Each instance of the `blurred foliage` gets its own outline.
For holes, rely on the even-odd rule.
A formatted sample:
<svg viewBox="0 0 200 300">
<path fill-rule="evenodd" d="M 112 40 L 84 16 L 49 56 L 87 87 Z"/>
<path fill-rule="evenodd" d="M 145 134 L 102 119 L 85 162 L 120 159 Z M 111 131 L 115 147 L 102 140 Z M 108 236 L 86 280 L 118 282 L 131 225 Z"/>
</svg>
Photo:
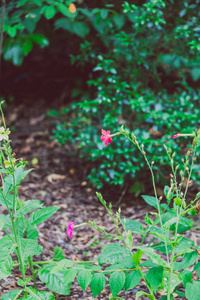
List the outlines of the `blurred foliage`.
<svg viewBox="0 0 200 300">
<path fill-rule="evenodd" d="M 88 88 L 91 93 L 90 97 L 83 92 L 78 102 L 73 102 L 61 111 L 50 111 L 48 114 L 58 119 L 53 135 L 60 145 L 67 142 L 73 145 L 79 156 L 85 159 L 91 163 L 91 170 L 88 177 L 97 188 L 101 188 L 105 182 L 123 187 L 126 180 L 135 179 L 135 183 L 129 188 L 137 195 L 144 187 L 139 183 L 147 178 L 143 158 L 128 142 L 118 138 L 113 138 L 113 142 L 107 149 L 100 140 L 101 128 L 116 133 L 122 124 L 130 128 L 138 138 L 139 142 L 145 145 L 146 152 L 155 160 L 157 181 L 163 182 L 168 170 L 166 166 L 169 162 L 163 147 L 164 142 L 179 154 L 184 152 L 188 149 L 190 141 L 183 138 L 172 140 L 170 136 L 179 132 L 190 133 L 199 127 L 199 99 L 200 91 L 198 87 L 200 80 L 200 51 L 199 0 L 195 1 L 171 1 L 153 0 L 124 2 L 122 6 L 120 1 L 98 1 L 96 7 L 88 5 L 87 1 L 76 1 L 76 12 L 69 12 L 70 1 L 31 1 L 31 11 L 26 4 L 30 1 L 19 1 L 15 10 L 7 10 L 5 26 L 6 37 L 3 46 L 3 54 L 5 59 L 10 59 L 17 65 L 23 62 L 23 57 L 31 51 L 34 42 L 42 47 L 47 46 L 51 40 L 52 32 L 62 30 L 68 40 L 69 44 L 73 46 L 73 39 L 68 37 L 76 35 L 80 46 L 79 50 L 72 47 L 74 51 L 71 56 L 71 60 L 74 65 L 85 66 L 89 64 L 94 65 L 88 83 Z M 196 165 L 197 172 L 195 179 L 198 180 L 198 159 Z M 46 18 L 51 26 L 44 26 Z M 74 94 L 82 92 L 74 90 Z"/>
</svg>

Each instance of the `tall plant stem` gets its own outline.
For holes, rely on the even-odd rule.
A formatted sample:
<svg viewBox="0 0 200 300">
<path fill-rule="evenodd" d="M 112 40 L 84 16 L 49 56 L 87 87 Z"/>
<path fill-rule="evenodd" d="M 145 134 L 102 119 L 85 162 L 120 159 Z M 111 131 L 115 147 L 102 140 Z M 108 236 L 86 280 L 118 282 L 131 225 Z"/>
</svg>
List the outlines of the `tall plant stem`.
<svg viewBox="0 0 200 300">
<path fill-rule="evenodd" d="M 34 287 L 36 291 L 37 289 L 36 276 L 36 272 L 35 272 L 32 260 L 32 257 L 30 256 L 28 257 L 30 268 L 31 268 L 32 276 L 34 284 Z"/>
</svg>

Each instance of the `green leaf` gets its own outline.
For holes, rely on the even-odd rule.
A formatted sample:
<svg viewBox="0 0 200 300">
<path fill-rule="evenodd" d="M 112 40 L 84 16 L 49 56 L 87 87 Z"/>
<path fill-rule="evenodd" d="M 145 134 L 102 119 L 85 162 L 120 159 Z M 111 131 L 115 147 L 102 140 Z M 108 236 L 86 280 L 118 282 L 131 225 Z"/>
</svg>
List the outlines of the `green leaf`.
<svg viewBox="0 0 200 300">
<path fill-rule="evenodd" d="M 141 257 L 143 253 L 141 250 L 137 250 L 137 251 L 134 255 L 133 253 L 132 259 L 136 266 L 139 265 Z"/>
<path fill-rule="evenodd" d="M 137 299 L 143 295 L 147 296 L 149 299 L 154 300 L 155 300 L 155 297 L 154 296 L 142 291 L 140 291 L 136 293 L 136 299 Z"/>
<path fill-rule="evenodd" d="M 51 290 L 59 294 L 60 295 L 69 295 L 70 293 L 70 287 L 72 282 L 67 282 L 65 278 L 65 272 L 67 271 L 62 271 L 58 272 L 55 274 L 50 273 L 52 268 L 56 265 L 54 264 L 50 264 L 52 265 L 47 265 L 40 268 L 38 272 L 38 275 L 41 281 L 45 282 L 46 286 Z"/>
<path fill-rule="evenodd" d="M 146 202 L 151 206 L 152 206 L 157 209 L 158 209 L 157 202 L 156 198 L 152 196 L 144 195 L 142 195 L 142 197 L 145 201 Z"/>
<path fill-rule="evenodd" d="M 190 282 L 186 284 L 186 288 L 185 290 L 186 298 L 189 300 L 200 300 L 200 281 L 195 281 L 191 282 L 190 284 Z"/>
<path fill-rule="evenodd" d="M 102 19 L 106 19 L 108 15 L 108 10 L 106 9 L 101 9 L 101 17 Z"/>
<path fill-rule="evenodd" d="M 132 289 L 139 284 L 141 277 L 141 276 L 140 272 L 136 270 L 137 271 L 132 271 L 126 275 L 126 278 L 124 288 L 126 291 Z"/>
<path fill-rule="evenodd" d="M 65 16 L 70 18 L 74 18 L 75 14 L 71 13 L 68 8 L 68 7 L 63 4 L 64 3 L 60 3 L 56 2 L 56 5 L 59 11 Z"/>
<path fill-rule="evenodd" d="M 67 259 L 63 259 L 56 263 L 56 266 L 53 267 L 51 271 L 51 273 L 55 273 L 61 271 L 66 268 L 71 268 L 73 266 L 73 262 L 72 261 Z"/>
<path fill-rule="evenodd" d="M 115 298 L 117 294 L 121 291 L 124 285 L 125 281 L 125 273 L 121 271 L 115 271 L 115 272 L 111 274 L 109 281 L 109 286 L 111 290 L 112 294 L 113 297 Z"/>
<path fill-rule="evenodd" d="M 141 234 L 143 232 L 143 228 L 142 223 L 141 223 L 137 221 L 124 218 L 126 219 L 122 220 L 122 222 L 124 226 L 126 231 L 130 230 L 131 232 Z"/>
<path fill-rule="evenodd" d="M 130 256 L 130 252 L 124 247 L 120 245 L 122 244 L 117 243 L 113 243 L 113 244 L 106 245 L 104 249 L 102 250 L 101 254 L 98 259 L 99 264 L 101 265 L 107 263 L 112 264 L 119 263 L 123 257 Z"/>
<path fill-rule="evenodd" d="M 53 207 L 47 207 L 36 211 L 31 214 L 30 219 L 29 221 L 31 225 L 38 225 L 49 218 L 54 214 L 56 213 L 59 208 L 60 207 L 56 207 L 52 206 Z"/>
<path fill-rule="evenodd" d="M 19 297 L 15 298 L 15 297 L 20 295 L 22 292 L 22 290 L 16 289 L 18 290 L 13 290 L 8 292 L 3 295 L 2 300 L 13 300 L 18 298 Z"/>
<path fill-rule="evenodd" d="M 198 258 L 198 253 L 195 251 L 191 251 L 193 252 L 187 253 L 185 254 L 181 262 L 175 262 L 174 265 L 174 270 L 180 271 L 179 270 L 188 268 L 189 266 L 193 265 Z"/>
<path fill-rule="evenodd" d="M 72 281 L 73 281 L 77 274 L 78 270 L 74 269 L 69 269 L 65 271 L 64 274 L 64 282 L 70 283 L 70 285 Z"/>
<path fill-rule="evenodd" d="M 106 281 L 105 275 L 102 273 L 95 273 L 92 277 L 92 279 L 90 285 L 91 290 L 93 293 L 93 297 L 95 297 L 100 294 L 103 289 L 104 289 Z"/>
<path fill-rule="evenodd" d="M 188 270 L 184 270 L 184 271 L 180 273 L 180 275 L 183 281 L 183 286 L 186 287 L 186 284 L 189 282 L 191 282 L 193 276 L 192 272 L 191 272 Z"/>
<path fill-rule="evenodd" d="M 86 270 L 81 270 L 83 271 L 80 271 L 77 277 L 78 284 L 80 285 L 83 291 L 85 291 L 85 288 L 90 284 L 92 277 L 92 275 L 90 271 Z"/>
<path fill-rule="evenodd" d="M 28 239 L 32 239 L 36 240 L 38 238 L 39 234 L 38 230 L 34 227 L 36 226 L 31 226 L 31 225 L 27 227 L 26 231 L 27 237 Z"/>
<path fill-rule="evenodd" d="M 15 180 L 15 184 L 18 185 L 23 181 L 23 179 L 34 169 L 31 169 L 24 171 L 24 166 L 23 165 L 19 166 L 15 171 L 14 174 Z M 12 179 L 12 183 L 13 185 L 13 181 Z"/>
<path fill-rule="evenodd" d="M 132 248 L 138 249 L 142 251 L 144 253 L 149 257 L 151 258 L 152 262 L 156 264 L 164 267 L 168 267 L 167 263 L 156 253 L 153 251 L 155 250 L 150 247 L 139 246 L 135 246 L 135 247 Z"/>
<path fill-rule="evenodd" d="M 22 256 L 23 261 L 26 261 L 29 256 L 40 255 L 42 251 L 42 246 L 39 246 L 36 240 L 28 239 L 21 239 Z M 16 253 L 17 255 L 17 252 Z"/>
<path fill-rule="evenodd" d="M 177 221 L 177 217 L 175 217 L 168 220 L 168 221 L 164 223 L 163 228 L 163 232 L 164 234 L 168 232 L 172 224 L 176 223 Z"/>
<path fill-rule="evenodd" d="M 4 236 L 4 237 L 0 239 L 0 250 L 3 251 L 7 251 L 9 253 L 13 253 L 15 249 L 16 245 L 16 244 L 13 243 L 13 242 L 8 236 Z M 11 237 L 14 239 L 14 236 Z"/>
<path fill-rule="evenodd" d="M 48 18 L 48 20 L 54 17 L 56 12 L 55 8 L 52 6 L 45 6 L 44 14 L 47 20 Z"/>
<path fill-rule="evenodd" d="M 83 38 L 87 36 L 90 31 L 90 29 L 88 25 L 84 22 L 75 22 L 73 25 L 73 29 L 75 33 L 79 36 Z"/>
<path fill-rule="evenodd" d="M 42 35 L 38 34 L 30 34 L 29 36 L 34 42 L 38 44 L 43 48 L 49 45 L 49 42 L 47 38 Z"/>
<path fill-rule="evenodd" d="M 163 267 L 161 266 L 157 266 L 159 267 L 154 267 L 150 269 L 146 275 L 146 278 L 153 289 L 153 290 L 155 293 L 158 287 L 161 283 L 163 278 Z"/>
<path fill-rule="evenodd" d="M 43 203 L 38 200 L 29 200 L 25 202 L 23 207 L 22 207 L 18 210 L 17 211 L 15 216 L 17 217 L 15 218 L 20 218 L 24 215 L 30 212 L 31 210 L 39 208 L 42 208 L 43 204 Z"/>
<path fill-rule="evenodd" d="M 1 214 L 0 217 L 0 232 L 4 226 L 5 222 L 5 215 Z"/>
<path fill-rule="evenodd" d="M 180 275 L 180 274 L 173 273 L 171 276 L 171 282 L 170 289 L 170 293 L 172 293 L 177 286 L 181 283 L 182 283 L 182 279 Z M 167 293 L 168 289 L 169 289 L 168 284 L 168 278 L 169 272 L 165 270 L 164 269 L 163 276 L 162 286 L 165 292 Z"/>
<path fill-rule="evenodd" d="M 11 270 L 13 265 L 13 262 L 9 253 L 10 252 L 4 251 L 0 251 L 0 280 L 3 279 L 7 278 L 12 272 Z"/>
<path fill-rule="evenodd" d="M 120 14 L 117 14 L 113 16 L 113 20 L 118 29 L 121 29 L 125 23 L 126 19 L 125 19 L 124 15 Z"/>
<path fill-rule="evenodd" d="M 195 271 L 199 271 L 200 269 L 200 261 L 195 265 L 193 270 Z"/>
<path fill-rule="evenodd" d="M 64 250 L 63 249 L 57 246 L 54 248 L 54 255 L 52 259 L 55 260 L 59 261 L 63 259 L 65 259 L 64 254 L 63 256 Z"/>
<path fill-rule="evenodd" d="M 21 300 L 55 300 L 55 296 L 52 293 L 44 291 L 41 292 L 37 291 L 31 287 L 29 288 L 27 288 L 27 290 L 29 294 L 30 295 L 26 298 L 25 296 L 20 299 Z"/>
</svg>

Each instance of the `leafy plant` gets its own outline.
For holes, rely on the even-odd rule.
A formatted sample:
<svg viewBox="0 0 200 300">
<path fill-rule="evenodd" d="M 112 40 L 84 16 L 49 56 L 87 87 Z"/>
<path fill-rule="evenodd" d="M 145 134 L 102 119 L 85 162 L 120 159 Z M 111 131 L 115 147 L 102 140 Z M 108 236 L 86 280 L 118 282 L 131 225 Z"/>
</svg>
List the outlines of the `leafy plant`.
<svg viewBox="0 0 200 300">
<path fill-rule="evenodd" d="M 137 147 L 142 154 L 150 171 L 154 190 L 155 196 L 142 195 L 143 199 L 155 210 L 145 216 L 145 226 L 138 221 L 121 218 L 121 212 L 120 208 L 114 215 L 111 203 L 108 205 L 100 193 L 96 193 L 100 201 L 107 211 L 113 222 L 116 228 L 116 234 L 111 234 L 99 226 L 93 221 L 89 221 L 88 225 L 109 237 L 120 241 L 106 245 L 94 265 L 86 261 L 77 264 L 64 260 L 59 261 L 51 271 L 63 270 L 68 267 L 67 283 L 73 281 L 77 273 L 77 280 L 83 291 L 89 284 L 95 298 L 103 289 L 106 283 L 107 277 L 109 277 L 109 285 L 112 295 L 109 299 L 124 299 L 117 295 L 122 289 L 127 291 L 137 286 L 141 279 L 145 284 L 148 291 L 141 290 L 136 293 L 136 300 L 144 295 L 148 298 L 153 300 L 156 299 L 157 292 L 162 291 L 163 296 L 159 300 L 169 300 L 173 299 L 173 295 L 177 294 L 188 299 L 199 300 L 200 284 L 199 273 L 197 279 L 195 274 L 200 268 L 198 260 L 199 246 L 195 244 L 193 240 L 187 238 L 187 234 L 191 229 L 198 230 L 199 226 L 197 226 L 198 220 L 195 223 L 192 217 L 200 212 L 200 204 L 199 202 L 200 192 L 189 204 L 187 200 L 187 193 L 196 155 L 196 150 L 199 144 L 200 134 L 200 130 L 187 134 L 176 134 L 174 138 L 189 136 L 193 137 L 192 150 L 188 150 L 181 165 L 176 165 L 175 160 L 175 152 L 173 153 L 171 148 L 164 145 L 167 155 L 170 161 L 172 172 L 170 186 L 165 186 L 164 190 L 166 202 L 162 202 L 162 197 L 158 198 L 157 194 L 153 167 L 155 162 L 148 162 L 144 145 L 140 145 L 134 133 L 122 127 L 119 132 L 112 134 L 108 131 L 103 131 L 102 140 L 107 146 L 107 142 L 111 143 L 115 136 L 122 135 Z M 139 245 L 135 245 L 134 234 L 139 235 L 141 241 Z M 183 182 L 187 178 L 186 188 L 183 188 Z M 46 273 L 48 267 L 44 267 L 43 271 Z M 181 178 L 179 183 L 177 179 L 179 174 Z"/>
</svg>

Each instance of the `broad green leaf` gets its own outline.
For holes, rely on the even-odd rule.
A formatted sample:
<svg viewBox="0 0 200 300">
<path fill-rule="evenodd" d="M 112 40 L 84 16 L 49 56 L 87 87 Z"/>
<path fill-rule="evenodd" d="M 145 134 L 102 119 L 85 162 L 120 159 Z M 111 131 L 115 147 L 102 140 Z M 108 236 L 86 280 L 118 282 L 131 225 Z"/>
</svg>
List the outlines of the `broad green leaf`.
<svg viewBox="0 0 200 300">
<path fill-rule="evenodd" d="M 48 20 L 54 17 L 56 12 L 55 8 L 52 6 L 45 6 L 44 14 L 47 20 L 48 18 Z"/>
<path fill-rule="evenodd" d="M 3 251 L 7 251 L 9 253 L 13 253 L 15 249 L 15 248 L 17 245 L 13 243 L 13 242 L 8 236 L 4 236 L 4 237 L 0 239 L 0 250 Z M 15 236 L 11 235 L 13 239 L 15 238 L 13 237 Z"/>
<path fill-rule="evenodd" d="M 10 252 L 4 251 L 0 251 L 0 280 L 3 279 L 7 278 L 12 272 L 11 270 L 13 265 L 13 262 L 9 253 Z"/>
<path fill-rule="evenodd" d="M 76 276 L 78 271 L 77 270 L 72 268 L 73 269 L 69 269 L 64 272 L 64 282 L 68 284 L 69 283 L 73 282 L 73 281 Z"/>
<path fill-rule="evenodd" d="M 93 293 L 93 297 L 95 297 L 100 294 L 103 289 L 104 289 L 106 281 L 105 275 L 102 273 L 95 273 L 92 277 L 90 285 L 91 290 Z"/>
<path fill-rule="evenodd" d="M 180 274 L 173 273 L 171 276 L 171 282 L 170 289 L 170 293 L 172 293 L 177 286 L 181 283 L 182 283 L 182 279 L 180 275 Z M 168 289 L 169 289 L 168 286 L 168 278 L 169 272 L 164 270 L 163 274 L 163 278 L 162 285 L 161 285 L 166 293 L 167 293 Z"/>
<path fill-rule="evenodd" d="M 29 256 L 40 255 L 42 251 L 42 246 L 39 246 L 36 240 L 28 239 L 21 239 L 22 256 L 23 261 L 26 261 Z M 17 252 L 16 253 L 17 255 Z"/>
<path fill-rule="evenodd" d="M 38 34 L 30 34 L 29 36 L 31 40 L 38 44 L 43 48 L 49 45 L 49 42 L 47 38 L 42 35 Z"/>
<path fill-rule="evenodd" d="M 179 270 L 188 268 L 189 266 L 193 265 L 198 258 L 198 253 L 195 251 L 191 251 L 193 252 L 187 253 L 185 254 L 181 262 L 175 262 L 174 265 L 174 270 L 180 271 Z"/>
<path fill-rule="evenodd" d="M 79 36 L 83 38 L 87 36 L 90 30 L 89 26 L 84 22 L 75 22 L 73 25 L 73 29 L 75 33 Z"/>
<path fill-rule="evenodd" d="M 132 271 L 126 275 L 126 278 L 124 288 L 126 291 L 132 289 L 139 284 L 141 277 L 141 275 L 139 271 L 135 270 L 136 271 Z"/>
<path fill-rule="evenodd" d="M 16 296 L 19 296 L 22 292 L 22 290 L 18 290 L 20 289 L 16 290 L 13 290 L 8 292 L 3 295 L 2 300 L 14 300 Z"/>
<path fill-rule="evenodd" d="M 150 247 L 139 246 L 135 246 L 135 247 L 132 248 L 138 249 L 142 251 L 144 253 L 149 257 L 151 258 L 152 262 L 156 264 L 164 267 L 168 267 L 167 263 L 156 253 L 153 251 L 155 250 Z"/>
<path fill-rule="evenodd" d="M 155 293 L 158 287 L 161 283 L 163 278 L 163 267 L 161 266 L 157 266 L 159 267 L 154 267 L 150 269 L 146 275 L 146 278 L 153 289 Z"/>
<path fill-rule="evenodd" d="M 145 201 L 146 202 L 151 206 L 152 206 L 157 209 L 158 209 L 157 201 L 155 197 L 146 195 L 142 195 L 142 197 Z"/>
<path fill-rule="evenodd" d="M 55 260 L 59 261 L 63 259 L 65 259 L 64 254 L 63 256 L 64 250 L 63 249 L 57 246 L 54 248 L 54 255 L 52 259 Z"/>
<path fill-rule="evenodd" d="M 200 261 L 195 265 L 193 270 L 195 271 L 199 271 L 200 269 Z"/>
<path fill-rule="evenodd" d="M 56 207 L 52 206 L 53 207 L 49 207 L 43 208 L 32 213 L 31 214 L 30 219 L 29 221 L 31 225 L 38 225 L 52 216 L 52 215 L 56 213 L 59 208 L 60 207 Z"/>
<path fill-rule="evenodd" d="M 119 263 L 121 260 L 122 259 L 127 256 L 130 256 L 130 252 L 124 247 L 120 245 L 122 244 L 117 243 L 113 243 L 113 244 L 106 245 L 104 249 L 102 250 L 101 254 L 98 259 L 99 264 L 101 265 L 107 263 L 112 264 Z"/>
<path fill-rule="evenodd" d="M 137 251 L 134 255 L 133 253 L 132 259 L 136 266 L 139 265 L 141 257 L 142 257 L 143 252 L 141 250 L 137 250 Z"/>
<path fill-rule="evenodd" d="M 149 299 L 154 300 L 155 300 L 155 297 L 154 296 L 142 291 L 140 291 L 136 293 L 136 299 L 137 299 L 142 296 L 144 295 L 148 297 Z"/>
<path fill-rule="evenodd" d="M 17 211 L 15 216 L 17 217 L 15 218 L 20 218 L 24 215 L 30 212 L 31 210 L 39 208 L 42 208 L 43 204 L 43 203 L 38 200 L 29 200 L 25 202 L 23 207 L 22 207 L 18 210 Z"/>
<path fill-rule="evenodd" d="M 183 286 L 186 287 L 186 284 L 189 282 L 191 282 L 193 276 L 192 272 L 191 272 L 188 270 L 184 270 L 184 271 L 180 273 L 180 275 L 183 281 Z"/>
<path fill-rule="evenodd" d="M 26 299 L 25 296 L 20 299 L 21 300 L 27 300 L 25 299 L 30 300 L 55 300 L 55 296 L 50 292 L 44 291 L 41 292 L 37 291 L 31 287 L 29 288 L 27 288 L 27 290 L 29 294 L 29 295 Z"/>
<path fill-rule="evenodd" d="M 121 291 L 124 285 L 125 281 L 125 273 L 121 271 L 117 271 L 113 273 L 112 273 L 109 280 L 109 286 L 112 293 L 112 296 L 115 298 L 117 294 Z"/>
<path fill-rule="evenodd" d="M 190 284 L 190 282 L 186 284 L 186 288 L 185 290 L 186 298 L 189 300 L 200 300 L 200 281 L 195 281 L 191 282 Z"/>
<path fill-rule="evenodd" d="M 74 18 L 74 15 L 76 14 L 71 13 L 68 8 L 67 6 L 62 3 L 60 3 L 56 2 L 56 5 L 59 11 L 65 16 L 70 18 Z"/>
<path fill-rule="evenodd" d="M 38 274 L 39 277 L 41 281 L 45 282 L 46 286 L 51 290 L 59 294 L 60 295 L 69 295 L 70 293 L 70 287 L 72 282 L 66 282 L 68 281 L 64 280 L 65 272 L 67 271 L 62 271 L 55 273 L 57 274 L 52 274 L 50 273 L 52 268 L 56 265 L 55 264 L 51 264 L 51 265 L 44 266 L 39 269 Z"/>
<path fill-rule="evenodd" d="M 133 261 L 131 256 L 128 256 L 120 260 L 120 263 L 118 264 L 119 268 L 126 269 L 131 269 L 135 267 L 135 263 Z"/>
<path fill-rule="evenodd" d="M 38 230 L 34 227 L 36 226 L 31 226 L 31 225 L 27 227 L 26 231 L 27 237 L 28 239 L 32 239 L 36 240 L 38 238 L 39 234 Z"/>
<path fill-rule="evenodd" d="M 80 271 L 77 277 L 78 284 L 80 285 L 83 291 L 85 291 L 85 288 L 90 284 L 92 277 L 92 275 L 90 271 L 86 270 L 81 270 L 83 271 Z"/>
<path fill-rule="evenodd" d="M 177 222 L 177 217 L 173 217 L 175 218 L 170 219 L 166 222 L 165 222 L 163 226 L 163 230 L 164 234 L 168 232 L 166 231 L 169 231 L 170 228 L 172 224 L 173 224 Z"/>
<path fill-rule="evenodd" d="M 4 226 L 5 222 L 5 215 L 1 214 L 3 215 L 0 215 L 0 232 Z"/>
<path fill-rule="evenodd" d="M 126 19 L 125 19 L 124 15 L 120 14 L 116 14 L 113 16 L 113 20 L 118 29 L 121 29 L 125 23 Z"/>
<path fill-rule="evenodd" d="M 25 171 L 24 170 L 24 166 L 22 165 L 18 167 L 17 168 L 14 173 L 15 180 L 15 184 L 18 185 L 23 181 L 23 179 L 34 169 L 29 169 Z M 13 184 L 13 181 L 12 182 Z"/>
<path fill-rule="evenodd" d="M 130 230 L 131 232 L 141 234 L 143 231 L 143 227 L 141 223 L 137 221 L 128 219 L 124 219 L 123 221 L 122 219 L 122 222 L 125 227 L 126 232 L 127 231 Z"/>
<path fill-rule="evenodd" d="M 57 265 L 53 267 L 51 271 L 51 273 L 55 273 L 59 271 L 61 271 L 66 268 L 71 268 L 73 266 L 73 262 L 72 261 L 67 259 L 64 259 L 59 261 L 55 264 Z"/>
</svg>

